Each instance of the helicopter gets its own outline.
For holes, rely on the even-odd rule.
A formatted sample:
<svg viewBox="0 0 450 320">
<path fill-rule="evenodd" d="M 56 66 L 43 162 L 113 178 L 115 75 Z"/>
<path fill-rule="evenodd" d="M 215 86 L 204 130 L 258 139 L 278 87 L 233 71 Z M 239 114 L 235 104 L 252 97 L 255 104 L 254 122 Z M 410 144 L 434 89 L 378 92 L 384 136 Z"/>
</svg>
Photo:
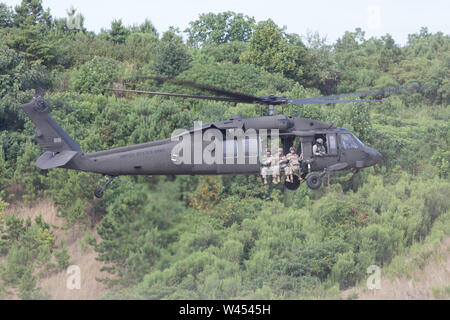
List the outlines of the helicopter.
<svg viewBox="0 0 450 320">
<path fill-rule="evenodd" d="M 385 90 L 360 92 L 308 98 L 289 98 L 277 96 L 266 96 L 258 97 L 202 85 L 192 82 L 171 79 L 175 84 L 193 87 L 212 92 L 214 96 L 122 89 L 110 89 L 115 92 L 157 95 L 238 103 L 247 103 L 268 106 L 268 115 L 245 118 L 238 114 L 226 120 L 205 124 L 196 125 L 188 130 L 183 130 L 170 138 L 90 153 L 85 153 L 78 144 L 56 122 L 50 115 L 50 106 L 47 100 L 37 96 L 27 103 L 20 106 L 35 125 L 36 140 L 44 151 L 34 164 L 41 169 L 62 168 L 102 174 L 107 178 L 106 182 L 94 190 L 95 197 L 101 198 L 109 185 L 116 177 L 123 175 L 172 175 L 258 175 L 261 169 L 261 157 L 269 145 L 276 146 L 278 142 L 285 155 L 292 146 L 303 156 L 300 174 L 310 189 L 317 189 L 321 186 L 323 176 L 332 172 L 342 170 L 357 171 L 377 164 L 383 157 L 379 152 L 363 143 L 350 131 L 327 122 L 275 113 L 275 106 L 289 104 L 300 105 L 346 103 L 351 102 L 379 102 L 383 100 L 363 100 L 364 96 L 391 93 Z M 313 146 L 318 139 L 322 139 L 325 150 L 320 156 L 313 154 Z M 283 183 L 288 190 L 296 190 L 300 184 L 300 178 L 296 175 L 293 181 Z M 203 156 L 209 154 L 216 161 L 204 161 Z M 361 99 L 343 99 L 352 96 L 359 96 Z M 241 134 L 238 138 L 236 132 Z"/>
</svg>

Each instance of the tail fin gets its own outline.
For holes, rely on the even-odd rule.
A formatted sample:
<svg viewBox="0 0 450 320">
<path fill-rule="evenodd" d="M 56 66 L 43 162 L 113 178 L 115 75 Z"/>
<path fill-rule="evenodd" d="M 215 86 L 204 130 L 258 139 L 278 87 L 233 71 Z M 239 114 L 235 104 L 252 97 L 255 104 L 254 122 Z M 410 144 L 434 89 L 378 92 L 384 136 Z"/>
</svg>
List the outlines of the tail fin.
<svg viewBox="0 0 450 320">
<path fill-rule="evenodd" d="M 37 161 L 35 165 L 42 169 L 46 169 L 63 166 L 73 158 L 77 153 L 81 152 L 81 147 L 59 126 L 49 114 L 49 105 L 47 101 L 41 98 L 34 98 L 31 102 L 20 106 L 36 126 L 35 132 L 37 141 L 45 152 Z"/>
</svg>

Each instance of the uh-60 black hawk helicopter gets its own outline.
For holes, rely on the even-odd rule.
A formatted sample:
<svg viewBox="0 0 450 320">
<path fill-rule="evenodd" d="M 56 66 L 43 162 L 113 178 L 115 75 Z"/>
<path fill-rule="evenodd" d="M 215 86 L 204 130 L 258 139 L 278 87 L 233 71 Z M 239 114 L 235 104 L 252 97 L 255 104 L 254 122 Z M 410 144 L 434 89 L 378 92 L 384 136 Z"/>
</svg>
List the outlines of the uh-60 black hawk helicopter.
<svg viewBox="0 0 450 320">
<path fill-rule="evenodd" d="M 95 189 L 94 194 L 98 198 L 102 197 L 105 190 L 115 177 L 123 175 L 254 175 L 259 174 L 261 167 L 260 155 L 264 154 L 268 142 L 275 131 L 284 155 L 289 152 L 290 147 L 294 146 L 297 154 L 302 153 L 303 157 L 301 174 L 311 189 L 318 189 L 321 185 L 323 175 L 338 170 L 357 170 L 375 165 L 383 157 L 380 153 L 364 144 L 348 130 L 323 121 L 275 114 L 275 105 L 293 104 L 298 105 L 343 103 L 352 102 L 373 102 L 382 100 L 358 100 L 338 99 L 354 96 L 362 97 L 390 93 L 386 90 L 359 92 L 327 96 L 294 99 L 275 96 L 267 96 L 257 97 L 201 85 L 192 82 L 170 79 L 177 84 L 194 87 L 213 92 L 216 96 L 210 96 L 118 89 L 111 89 L 117 92 L 128 92 L 239 103 L 249 103 L 269 106 L 269 115 L 249 118 L 244 118 L 240 115 L 234 115 L 230 119 L 198 126 L 167 139 L 122 147 L 86 154 L 81 148 L 53 119 L 49 113 L 50 107 L 47 101 L 41 98 L 36 98 L 21 107 L 36 126 L 35 132 L 37 141 L 45 152 L 38 159 L 34 165 L 42 169 L 61 168 L 93 172 L 107 176 L 108 180 L 99 188 Z M 222 161 L 185 161 L 180 163 L 179 159 L 189 153 L 195 158 L 195 153 L 203 153 L 211 148 L 211 141 L 200 140 L 200 148 L 195 138 L 197 134 L 204 134 L 211 129 L 215 129 L 217 140 L 217 133 L 223 134 L 222 147 L 215 146 L 209 153 L 217 153 Z M 244 131 L 253 130 L 257 135 L 248 135 L 241 140 L 233 138 L 226 140 L 227 132 L 240 129 Z M 324 141 L 325 153 L 320 156 L 313 155 L 313 146 L 319 138 Z M 297 176 L 292 182 L 285 182 L 285 186 L 291 190 L 297 189 L 300 183 Z M 190 150 L 179 151 L 180 140 L 191 142 L 187 145 Z M 244 161 L 237 161 L 239 152 L 243 157 Z M 268 133 L 261 136 L 261 132 Z"/>
</svg>

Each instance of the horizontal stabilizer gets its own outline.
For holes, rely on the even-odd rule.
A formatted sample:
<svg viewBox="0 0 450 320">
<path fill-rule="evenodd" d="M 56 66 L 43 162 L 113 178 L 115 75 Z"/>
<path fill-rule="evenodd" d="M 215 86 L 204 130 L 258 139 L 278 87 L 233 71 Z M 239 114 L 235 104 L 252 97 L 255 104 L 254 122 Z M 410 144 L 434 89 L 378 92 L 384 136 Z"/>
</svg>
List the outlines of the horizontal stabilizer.
<svg viewBox="0 0 450 320">
<path fill-rule="evenodd" d="M 48 151 L 42 154 L 36 162 L 35 165 L 36 166 L 41 169 L 48 169 L 58 167 L 60 167 L 68 163 L 79 151 L 63 150 L 65 151 L 58 152 L 54 152 Z"/>
</svg>

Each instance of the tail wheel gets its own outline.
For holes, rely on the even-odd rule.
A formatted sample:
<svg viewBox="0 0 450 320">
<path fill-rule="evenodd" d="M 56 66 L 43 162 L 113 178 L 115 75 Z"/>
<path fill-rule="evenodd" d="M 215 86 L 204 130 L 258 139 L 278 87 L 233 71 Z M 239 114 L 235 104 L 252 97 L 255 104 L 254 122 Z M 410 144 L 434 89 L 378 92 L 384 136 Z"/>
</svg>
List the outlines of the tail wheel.
<svg viewBox="0 0 450 320">
<path fill-rule="evenodd" d="M 299 182 L 298 176 L 294 175 L 293 176 L 293 182 L 289 182 L 285 181 L 285 187 L 290 190 L 294 190 L 298 189 L 300 185 L 300 180 Z"/>
<path fill-rule="evenodd" d="M 94 193 L 95 197 L 100 198 L 102 198 L 104 194 L 104 192 L 102 188 L 98 188 L 94 190 Z"/>
<path fill-rule="evenodd" d="M 314 190 L 319 188 L 321 186 L 322 182 L 322 178 L 320 175 L 314 174 L 310 174 L 307 179 L 306 182 L 309 188 Z"/>
</svg>

